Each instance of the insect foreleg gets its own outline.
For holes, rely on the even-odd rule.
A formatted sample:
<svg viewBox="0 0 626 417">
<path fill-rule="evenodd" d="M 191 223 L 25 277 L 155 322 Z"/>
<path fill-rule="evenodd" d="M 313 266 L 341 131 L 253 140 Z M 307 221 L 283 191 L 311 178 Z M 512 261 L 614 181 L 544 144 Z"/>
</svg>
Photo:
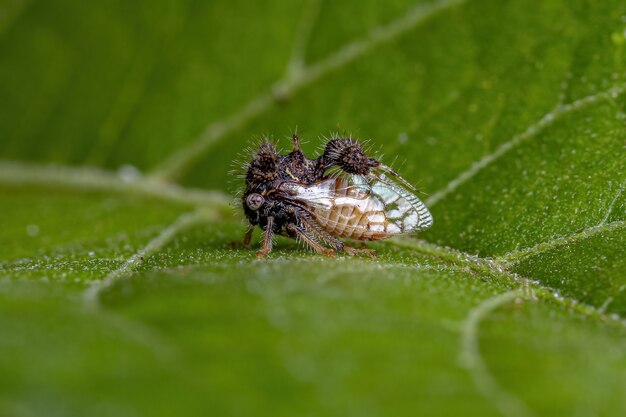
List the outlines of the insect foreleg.
<svg viewBox="0 0 626 417">
<path fill-rule="evenodd" d="M 339 239 L 333 236 L 322 228 L 311 225 L 311 230 L 319 236 L 323 240 L 328 244 L 334 248 L 338 252 L 344 251 L 343 252 L 349 255 L 361 255 L 361 254 L 373 257 L 377 256 L 376 255 L 376 251 L 372 249 L 362 248 L 364 249 L 357 249 L 349 246 Z"/>
<path fill-rule="evenodd" d="M 244 248 L 249 248 L 250 246 L 251 241 L 253 233 L 254 227 L 255 226 L 250 224 L 248 227 L 248 228 L 245 233 L 242 244 Z"/>
<path fill-rule="evenodd" d="M 362 249 L 357 249 L 349 246 L 339 239 L 335 237 L 317 225 L 314 220 L 307 215 L 300 218 L 300 220 L 308 231 L 320 238 L 338 252 L 344 251 L 343 252 L 349 255 L 366 255 L 372 257 L 376 257 L 376 250 L 364 248 Z"/>
<path fill-rule="evenodd" d="M 323 254 L 329 256 L 335 256 L 336 254 L 334 250 L 324 247 L 316 241 L 315 237 L 305 230 L 295 224 L 292 223 L 287 225 L 287 229 L 294 234 L 307 245 L 318 253 Z"/>
<path fill-rule="evenodd" d="M 317 225 L 317 223 L 308 215 L 301 215 L 300 220 L 307 230 L 321 239 L 329 245 L 333 247 L 338 252 L 343 250 L 345 245 L 344 242 L 327 232 Z"/>
<path fill-rule="evenodd" d="M 257 258 L 262 258 L 272 251 L 273 239 L 273 232 L 274 218 L 270 216 L 271 217 L 267 217 L 267 223 L 264 231 L 262 243 L 261 248 L 256 254 Z"/>
</svg>

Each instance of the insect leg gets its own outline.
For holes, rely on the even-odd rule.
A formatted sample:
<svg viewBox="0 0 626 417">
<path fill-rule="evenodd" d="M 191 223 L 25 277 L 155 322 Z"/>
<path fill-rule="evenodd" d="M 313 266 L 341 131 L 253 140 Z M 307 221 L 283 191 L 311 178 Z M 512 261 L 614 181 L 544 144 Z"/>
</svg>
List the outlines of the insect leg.
<svg viewBox="0 0 626 417">
<path fill-rule="evenodd" d="M 330 245 L 338 252 L 342 251 L 350 255 L 366 255 L 372 257 L 376 257 L 376 250 L 365 248 L 357 249 L 349 246 L 323 229 L 316 225 L 315 221 L 308 216 L 302 216 L 301 221 L 307 229 Z"/>
<path fill-rule="evenodd" d="M 286 226 L 291 232 L 295 233 L 296 236 L 311 248 L 315 250 L 318 253 L 323 254 L 329 256 L 335 256 L 336 252 L 332 249 L 326 248 L 319 244 L 311 234 L 305 230 L 292 223 Z"/>
<path fill-rule="evenodd" d="M 249 248 L 250 246 L 251 241 L 253 233 L 254 227 L 255 226 L 250 224 L 248 227 L 248 228 L 245 233 L 242 244 L 244 248 Z"/>
<path fill-rule="evenodd" d="M 313 234 L 320 238 L 338 252 L 343 250 L 345 245 L 344 242 L 333 236 L 318 226 L 316 222 L 307 215 L 301 215 L 300 219 L 305 228 Z"/>
<path fill-rule="evenodd" d="M 271 252 L 273 243 L 273 230 L 274 218 L 270 216 L 267 219 L 267 223 L 264 232 L 261 249 L 256 254 L 257 258 L 264 258 L 267 254 Z"/>
</svg>

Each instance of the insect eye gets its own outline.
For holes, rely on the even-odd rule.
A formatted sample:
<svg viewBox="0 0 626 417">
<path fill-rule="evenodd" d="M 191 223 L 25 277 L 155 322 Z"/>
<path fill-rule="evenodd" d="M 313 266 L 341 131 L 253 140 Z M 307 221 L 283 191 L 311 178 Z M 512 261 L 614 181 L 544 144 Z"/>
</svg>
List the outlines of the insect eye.
<svg viewBox="0 0 626 417">
<path fill-rule="evenodd" d="M 259 194 L 255 193 L 254 193 L 247 196 L 246 201 L 247 206 L 252 210 L 257 210 L 263 205 L 265 201 L 264 197 Z"/>
</svg>

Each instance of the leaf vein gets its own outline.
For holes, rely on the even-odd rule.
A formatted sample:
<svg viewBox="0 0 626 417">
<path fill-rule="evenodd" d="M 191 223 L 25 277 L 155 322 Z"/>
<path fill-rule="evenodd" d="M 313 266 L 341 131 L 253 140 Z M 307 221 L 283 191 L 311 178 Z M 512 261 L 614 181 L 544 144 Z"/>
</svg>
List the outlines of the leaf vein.
<svg viewBox="0 0 626 417">
<path fill-rule="evenodd" d="M 461 327 L 461 338 L 459 360 L 460 365 L 468 370 L 478 391 L 503 415 L 509 417 L 520 417 L 533 416 L 534 414 L 522 400 L 510 392 L 501 387 L 489 370 L 480 353 L 479 344 L 479 331 L 480 323 L 493 311 L 518 299 L 526 299 L 527 297 L 524 293 L 518 290 L 503 293 L 485 300 L 469 312 Z"/>
<path fill-rule="evenodd" d="M 626 180 L 624 180 L 620 186 L 620 187 L 614 197 L 609 204 L 607 211 L 603 219 L 600 223 L 600 225 L 603 225 L 607 223 L 612 213 L 615 206 L 615 205 L 623 193 L 624 189 L 626 186 Z"/>
<path fill-rule="evenodd" d="M 484 169 L 506 154 L 517 146 L 536 136 L 561 118 L 570 113 L 587 107 L 602 100 L 609 99 L 626 92 L 626 82 L 612 87 L 599 93 L 579 99 L 569 104 L 563 105 L 559 104 L 551 111 L 545 115 L 534 124 L 527 128 L 525 131 L 514 136 L 509 140 L 503 143 L 491 153 L 485 155 L 478 161 L 471 164 L 469 168 L 459 174 L 444 187 L 434 193 L 426 200 L 426 204 L 432 207 L 446 197 L 455 191 L 462 185 L 471 179 Z"/>
<path fill-rule="evenodd" d="M 231 197 L 220 191 L 214 191 L 186 188 L 174 183 L 166 183 L 154 181 L 137 173 L 126 174 L 113 172 L 92 167 L 73 167 L 62 165 L 47 165 L 6 161 L 0 160 L 0 184 L 15 185 L 31 185 L 60 186 L 87 191 L 104 191 L 128 194 L 136 194 L 179 203 L 212 207 L 225 207 L 232 201 Z"/>
<path fill-rule="evenodd" d="M 622 229 L 626 227 L 626 221 L 620 220 L 608 224 L 603 222 L 599 224 L 571 234 L 534 245 L 535 246 L 509 252 L 495 259 L 495 261 L 504 264 L 507 268 L 511 268 L 523 260 L 550 250 L 565 246 L 569 244 L 575 243 L 581 240 L 593 237 L 601 233 Z"/>
<path fill-rule="evenodd" d="M 136 269 L 144 263 L 145 259 L 156 253 L 168 243 L 181 231 L 196 224 L 210 220 L 215 216 L 202 210 L 195 210 L 197 211 L 184 213 L 175 221 L 167 227 L 163 229 L 160 234 L 150 241 L 142 248 L 131 256 L 119 267 L 111 272 L 100 281 L 98 281 L 84 291 L 84 298 L 88 303 L 97 305 L 99 294 L 104 290 L 112 286 L 120 280 L 130 278 Z"/>
<path fill-rule="evenodd" d="M 319 15 L 321 4 L 321 0 L 309 0 L 305 6 L 298 30 L 293 45 L 291 54 L 286 68 L 285 79 L 297 79 L 305 68 L 305 58 L 307 46 L 310 40 L 315 23 Z"/>
<path fill-rule="evenodd" d="M 438 12 L 463 3 L 467 0 L 440 0 L 429 4 L 418 4 L 402 16 L 386 24 L 373 28 L 364 38 L 356 40 L 343 46 L 326 58 L 308 67 L 303 67 L 301 71 L 294 73 L 288 71 L 287 75 L 274 84 L 271 90 L 252 99 L 238 112 L 222 120 L 209 124 L 199 136 L 188 145 L 175 152 L 167 158 L 153 170 L 152 176 L 159 179 L 175 180 L 184 175 L 206 152 L 213 145 L 229 133 L 241 127 L 246 123 L 268 110 L 274 103 L 276 98 L 287 96 L 310 84 L 327 74 L 352 62 L 380 45 L 393 41 L 403 34 L 409 31 Z"/>
<path fill-rule="evenodd" d="M 614 324 L 622 328 L 626 328 L 626 319 L 615 313 L 607 314 L 600 309 L 570 297 L 564 297 L 555 289 L 543 285 L 539 282 L 511 271 L 507 263 L 500 263 L 499 259 L 482 258 L 459 251 L 455 249 L 444 247 L 427 242 L 411 239 L 396 239 L 387 242 L 392 245 L 412 249 L 421 254 L 435 257 L 439 260 L 449 262 L 466 271 L 474 273 L 482 279 L 505 288 L 522 290 L 527 293 L 532 293 L 536 299 L 554 303 L 582 315 L 596 318 L 606 323 Z"/>
</svg>

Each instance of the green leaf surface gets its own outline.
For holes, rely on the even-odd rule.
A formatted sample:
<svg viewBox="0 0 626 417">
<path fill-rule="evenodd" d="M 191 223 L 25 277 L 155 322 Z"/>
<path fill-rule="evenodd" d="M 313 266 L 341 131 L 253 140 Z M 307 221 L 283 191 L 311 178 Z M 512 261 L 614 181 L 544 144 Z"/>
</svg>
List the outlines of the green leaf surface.
<svg viewBox="0 0 626 417">
<path fill-rule="evenodd" d="M 620 416 L 626 414 L 626 262 L 626 5 L 622 2 L 492 0 L 247 2 L 162 0 L 150 2 L 52 0 L 44 2 L 0 1 L 0 416 L 66 416 L 345 415 Z M 426 233 L 372 244 L 379 254 L 375 259 L 341 256 L 331 259 L 309 253 L 295 242 L 280 237 L 270 258 L 257 261 L 254 250 L 237 247 L 246 226 L 241 213 L 229 206 L 241 182 L 231 171 L 234 161 L 250 157 L 242 150 L 256 139 L 270 135 L 285 149 L 296 126 L 310 156 L 333 131 L 370 140 L 371 148 L 421 190 L 436 222 Z"/>
</svg>

